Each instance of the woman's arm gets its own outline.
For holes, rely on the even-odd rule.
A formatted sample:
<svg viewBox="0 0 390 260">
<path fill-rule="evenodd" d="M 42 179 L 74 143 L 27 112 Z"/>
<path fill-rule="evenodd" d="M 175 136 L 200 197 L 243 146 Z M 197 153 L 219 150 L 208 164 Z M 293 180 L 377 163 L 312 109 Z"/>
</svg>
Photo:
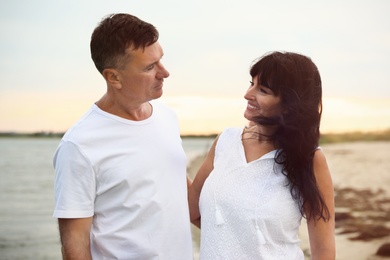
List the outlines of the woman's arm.
<svg viewBox="0 0 390 260">
<path fill-rule="evenodd" d="M 192 183 L 190 184 L 188 192 L 188 199 L 190 214 L 190 221 L 196 226 L 200 229 L 200 221 L 199 200 L 200 194 L 204 183 L 210 173 L 213 169 L 213 164 L 215 152 L 215 148 L 218 138 L 217 137 L 211 147 L 205 159 L 197 173 Z"/>
<path fill-rule="evenodd" d="M 322 219 L 312 219 L 307 223 L 308 227 L 309 236 L 312 259 L 315 260 L 324 260 L 335 259 L 335 241 L 334 232 L 335 224 L 334 201 L 334 190 L 330 173 L 325 156 L 321 149 L 319 149 L 314 153 L 313 164 L 317 185 L 330 214 L 330 219 L 326 222 Z"/>
<path fill-rule="evenodd" d="M 69 219 L 58 219 L 60 235 L 62 247 L 62 254 L 64 260 L 91 260 L 90 239 L 90 231 L 92 223 L 92 217 L 87 218 Z"/>
</svg>

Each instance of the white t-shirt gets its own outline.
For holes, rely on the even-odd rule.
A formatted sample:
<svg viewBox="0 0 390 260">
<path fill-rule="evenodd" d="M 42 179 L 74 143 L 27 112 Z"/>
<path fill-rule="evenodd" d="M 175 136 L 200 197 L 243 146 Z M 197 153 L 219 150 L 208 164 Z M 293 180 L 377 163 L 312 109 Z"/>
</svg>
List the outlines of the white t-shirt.
<svg viewBox="0 0 390 260">
<path fill-rule="evenodd" d="M 193 259 L 192 244 L 187 199 L 186 172 L 186 159 L 181 143 L 177 119 L 174 113 L 166 107 L 156 102 L 152 102 L 153 112 L 151 117 L 142 121 L 132 121 L 104 112 L 95 105 L 65 134 L 54 156 L 55 178 L 55 208 L 53 216 L 57 218 L 82 218 L 94 216 L 91 232 L 91 250 L 93 259 L 165 259 L 174 260 Z"/>
<path fill-rule="evenodd" d="M 247 162 L 243 145 L 241 140 L 242 128 L 228 128 L 222 132 L 216 145 L 214 164 L 214 168 L 204 183 L 200 197 L 201 231 L 200 260 L 234 259 L 247 260 L 256 259 L 269 260 L 280 259 L 303 260 L 304 256 L 300 246 L 298 232 L 302 217 L 297 203 L 291 195 L 287 177 L 283 175 L 281 165 L 275 163 L 276 150 L 272 151 L 253 161 Z"/>
</svg>

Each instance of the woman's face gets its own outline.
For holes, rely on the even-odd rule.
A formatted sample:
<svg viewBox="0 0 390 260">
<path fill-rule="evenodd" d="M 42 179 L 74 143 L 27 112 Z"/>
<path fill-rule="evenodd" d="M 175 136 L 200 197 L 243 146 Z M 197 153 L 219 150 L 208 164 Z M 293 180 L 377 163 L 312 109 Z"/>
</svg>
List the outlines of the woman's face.
<svg viewBox="0 0 390 260">
<path fill-rule="evenodd" d="M 257 83 L 258 77 L 253 77 L 251 84 L 244 97 L 248 102 L 246 109 L 244 113 L 244 117 L 250 121 L 252 121 L 254 117 L 262 116 L 263 117 L 271 117 L 276 116 L 281 114 L 283 110 L 281 103 L 281 99 L 279 96 L 275 96 L 272 90 L 262 85 Z"/>
</svg>

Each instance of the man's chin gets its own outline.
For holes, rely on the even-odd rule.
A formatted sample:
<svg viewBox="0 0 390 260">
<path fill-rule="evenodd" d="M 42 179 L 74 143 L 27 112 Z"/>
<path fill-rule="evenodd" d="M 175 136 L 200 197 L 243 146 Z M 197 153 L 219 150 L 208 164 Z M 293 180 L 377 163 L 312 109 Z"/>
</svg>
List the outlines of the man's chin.
<svg viewBox="0 0 390 260">
<path fill-rule="evenodd" d="M 161 90 L 155 93 L 153 97 L 153 99 L 157 99 L 161 97 L 163 93 L 163 92 L 162 88 Z"/>
</svg>

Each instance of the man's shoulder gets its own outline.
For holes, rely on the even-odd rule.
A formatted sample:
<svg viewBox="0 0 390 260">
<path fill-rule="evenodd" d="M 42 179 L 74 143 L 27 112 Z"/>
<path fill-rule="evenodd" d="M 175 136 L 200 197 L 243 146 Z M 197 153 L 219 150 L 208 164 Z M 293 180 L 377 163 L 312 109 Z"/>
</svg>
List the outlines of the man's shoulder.
<svg viewBox="0 0 390 260">
<path fill-rule="evenodd" d="M 95 111 L 93 107 L 92 107 L 80 117 L 65 133 L 65 134 L 62 139 L 65 140 L 71 140 L 78 136 L 85 134 L 91 133 L 91 131 L 97 130 L 100 128 L 95 125 L 100 121 L 95 120 L 93 116 L 90 115 L 94 114 L 94 110 Z"/>
</svg>

